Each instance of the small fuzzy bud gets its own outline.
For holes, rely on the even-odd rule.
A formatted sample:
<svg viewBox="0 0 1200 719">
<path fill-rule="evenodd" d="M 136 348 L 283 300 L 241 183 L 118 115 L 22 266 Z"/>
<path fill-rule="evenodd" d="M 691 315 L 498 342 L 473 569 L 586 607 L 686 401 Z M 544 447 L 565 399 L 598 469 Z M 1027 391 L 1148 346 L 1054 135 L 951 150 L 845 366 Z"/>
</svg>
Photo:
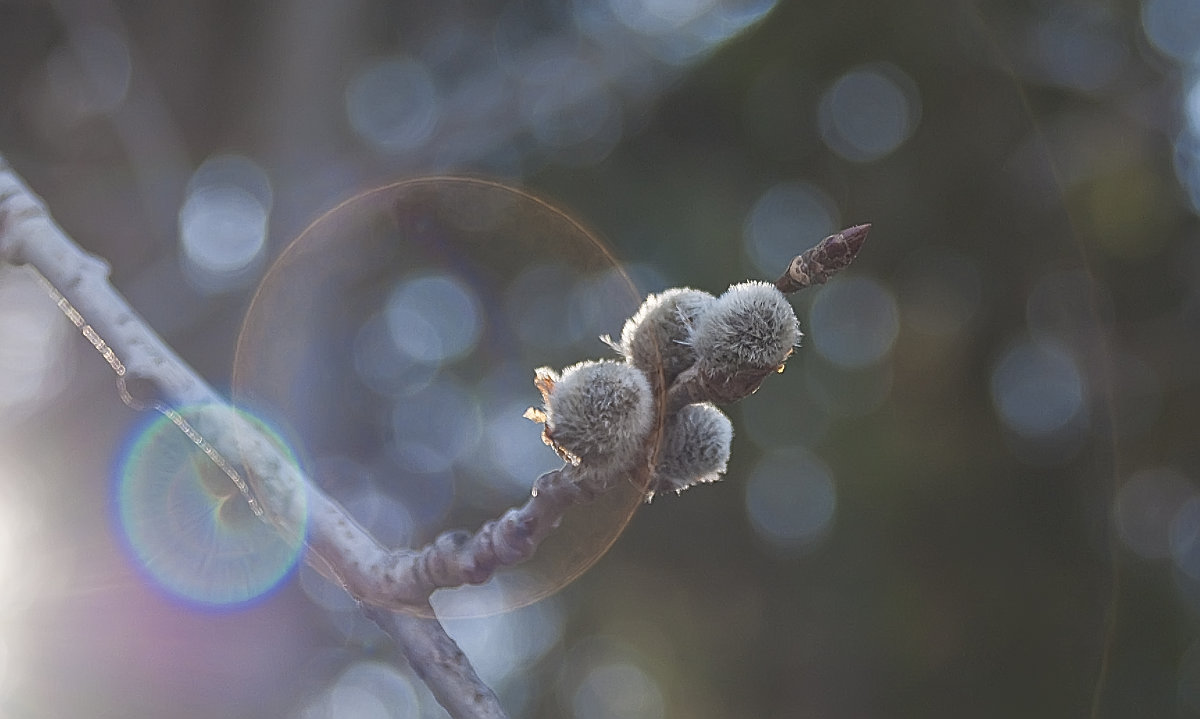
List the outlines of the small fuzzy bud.
<svg viewBox="0 0 1200 719">
<path fill-rule="evenodd" d="M 753 392 L 768 373 L 780 369 L 802 336 L 794 311 L 784 295 L 774 286 L 766 282 L 750 281 L 731 286 L 696 322 L 692 343 L 697 355 L 697 369 L 704 381 L 711 399 L 723 402 L 734 401 Z"/>
<path fill-rule="evenodd" d="M 611 361 L 587 361 L 569 367 L 559 376 L 547 368 L 538 369 L 535 383 L 542 392 L 545 404 L 543 439 L 568 461 L 586 466 L 625 466 L 631 463 L 654 422 L 653 400 L 648 381 L 641 371 L 627 364 Z"/>
<path fill-rule="evenodd" d="M 696 484 L 718 481 L 724 472 L 729 458 L 732 435 L 732 426 L 729 419 L 715 406 L 706 403 L 689 405 L 682 408 L 668 420 L 658 453 L 647 502 L 657 493 L 673 491 L 677 494 Z"/>
<path fill-rule="evenodd" d="M 656 295 L 649 295 L 635 315 L 626 322 L 622 331 L 620 344 L 616 346 L 629 363 L 646 372 L 653 384 L 657 384 L 661 376 L 664 385 L 668 385 L 681 373 L 695 362 L 696 356 L 690 341 L 695 321 L 717 300 L 710 293 L 689 288 L 673 288 Z"/>
</svg>

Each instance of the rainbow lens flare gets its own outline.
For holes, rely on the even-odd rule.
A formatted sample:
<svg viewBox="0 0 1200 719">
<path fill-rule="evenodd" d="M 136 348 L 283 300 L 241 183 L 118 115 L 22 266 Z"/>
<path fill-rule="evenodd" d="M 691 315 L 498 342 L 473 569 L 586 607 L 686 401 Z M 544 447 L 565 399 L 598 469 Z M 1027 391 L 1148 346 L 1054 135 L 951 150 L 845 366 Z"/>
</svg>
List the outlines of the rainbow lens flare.
<svg viewBox="0 0 1200 719">
<path fill-rule="evenodd" d="M 122 536 L 135 563 L 154 583 L 175 597 L 200 606 L 226 607 L 249 604 L 271 592 L 295 567 L 305 540 L 303 529 L 286 536 L 257 516 L 233 480 L 207 456 L 169 417 L 158 415 L 133 437 L 119 463 L 114 505 Z M 283 454 L 295 463 L 297 457 L 267 424 L 243 411 L 243 416 L 280 446 Z M 185 409 L 178 414 L 185 420 L 193 413 Z"/>
</svg>

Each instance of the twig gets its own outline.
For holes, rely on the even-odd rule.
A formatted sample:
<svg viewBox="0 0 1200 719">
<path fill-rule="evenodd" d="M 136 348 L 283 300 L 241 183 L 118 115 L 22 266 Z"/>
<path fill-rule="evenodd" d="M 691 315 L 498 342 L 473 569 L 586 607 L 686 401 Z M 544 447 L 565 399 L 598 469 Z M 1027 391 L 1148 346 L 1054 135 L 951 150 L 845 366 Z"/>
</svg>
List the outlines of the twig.
<svg viewBox="0 0 1200 719">
<path fill-rule="evenodd" d="M 280 452 L 276 446 L 230 406 L 156 335 L 108 282 L 108 264 L 82 251 L 53 221 L 42 204 L 0 157 L 0 262 L 31 265 L 55 290 L 59 303 L 119 375 L 125 397 L 129 380 L 150 387 L 172 407 L 199 407 L 199 412 L 189 415 L 198 433 L 222 456 L 246 466 L 250 487 L 269 521 L 281 528 L 302 529 L 306 520 L 309 545 L 306 560 L 325 575 L 331 572 L 359 601 L 391 610 L 367 612 L 397 642 L 413 667 L 452 716 L 461 719 L 494 719 L 505 715 L 494 693 L 484 684 L 437 620 L 411 613 L 428 606 L 428 583 L 388 571 L 402 558 L 416 558 L 418 552 L 386 550 Z M 441 563 L 452 566 L 456 558 L 447 557 Z"/>
<path fill-rule="evenodd" d="M 267 520 L 280 527 L 286 536 L 303 536 L 306 527 L 309 548 L 321 561 L 312 563 L 320 572 L 334 576 L 359 602 L 391 610 L 424 613 L 433 590 L 487 581 L 497 568 L 526 561 L 570 506 L 591 500 L 597 492 L 588 488 L 614 485 L 610 478 L 595 475 L 582 485 L 569 466 L 538 479 L 529 502 L 490 522 L 473 535 L 458 531 L 445 533 L 421 550 L 384 548 L 262 434 L 172 351 L 145 323 L 108 281 L 108 263 L 82 251 L 50 218 L 45 208 L 0 158 L 0 261 L 33 266 L 48 282 L 60 299 L 59 303 L 115 369 L 123 397 L 135 407 L 159 401 L 169 409 L 187 408 L 196 432 L 220 455 L 247 469 L 245 481 Z"/>
<path fill-rule="evenodd" d="M 414 669 L 453 717 L 504 717 L 498 701 L 433 615 L 428 598 L 437 589 L 486 582 L 498 568 L 528 560 L 570 506 L 586 502 L 619 484 L 611 473 L 567 465 L 537 478 L 530 500 L 472 533 L 461 531 L 446 532 L 420 551 L 385 548 L 315 484 L 276 445 L 207 384 L 155 334 L 108 282 L 108 263 L 84 252 L 53 222 L 46 209 L 0 157 L 0 262 L 31 265 L 47 282 L 60 307 L 115 370 L 121 397 L 134 408 L 152 406 L 169 414 L 245 493 L 255 511 L 288 536 L 307 536 L 306 562 L 337 581 L 363 605 L 365 613 L 398 642 Z M 859 225 L 831 236 L 795 259 L 775 286 L 785 293 L 824 282 L 854 259 L 871 225 Z M 699 402 L 733 402 L 755 391 L 773 367 L 742 370 L 715 384 L 692 368 L 682 372 L 669 389 L 658 418 L 659 424 L 685 404 Z M 619 471 L 644 488 L 650 486 L 651 438 L 643 446 L 647 461 Z M 187 407 L 187 422 L 177 411 Z"/>
<path fill-rule="evenodd" d="M 414 671 L 428 686 L 441 706 L 453 717 L 468 717 L 472 719 L 507 719 L 493 692 L 476 675 L 464 653 L 446 633 L 437 619 L 384 610 L 377 607 L 363 606 L 364 614 L 394 639 L 404 650 Z M 456 675 L 469 675 L 474 680 L 470 685 L 462 683 L 448 684 L 440 679 L 443 674 Z M 422 661 L 414 661 L 413 657 L 419 657 Z"/>
</svg>

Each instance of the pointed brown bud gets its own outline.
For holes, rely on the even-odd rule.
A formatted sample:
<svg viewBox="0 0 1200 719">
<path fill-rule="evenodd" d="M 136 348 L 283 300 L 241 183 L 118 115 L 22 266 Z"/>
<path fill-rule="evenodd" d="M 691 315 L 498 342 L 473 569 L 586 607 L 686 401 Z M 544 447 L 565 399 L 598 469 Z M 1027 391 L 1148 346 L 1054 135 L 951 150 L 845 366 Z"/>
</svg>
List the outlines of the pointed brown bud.
<svg viewBox="0 0 1200 719">
<path fill-rule="evenodd" d="M 793 259 L 787 271 L 775 282 L 776 288 L 785 293 L 791 293 L 807 287 L 824 283 L 839 271 L 851 263 L 862 246 L 871 227 L 871 224 L 862 224 L 844 230 L 826 238 L 815 246 Z"/>
</svg>

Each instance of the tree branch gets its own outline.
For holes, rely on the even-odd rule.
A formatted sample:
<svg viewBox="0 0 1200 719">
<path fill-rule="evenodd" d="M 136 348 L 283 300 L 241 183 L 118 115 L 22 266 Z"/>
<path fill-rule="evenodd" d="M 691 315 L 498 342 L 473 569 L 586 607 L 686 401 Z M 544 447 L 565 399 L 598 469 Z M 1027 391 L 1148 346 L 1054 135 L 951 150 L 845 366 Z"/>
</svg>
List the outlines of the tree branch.
<svg viewBox="0 0 1200 719">
<path fill-rule="evenodd" d="M 172 408 L 199 407 L 197 414 L 188 414 L 198 432 L 221 457 L 230 458 L 247 469 L 250 488 L 268 521 L 280 528 L 307 529 L 309 548 L 305 559 L 325 575 L 332 572 L 350 593 L 366 604 L 391 610 L 369 609 L 367 614 L 396 640 L 414 668 L 453 717 L 465 719 L 492 719 L 505 716 L 494 693 L 480 679 L 438 620 L 413 614 L 428 608 L 429 584 L 387 571 L 401 558 L 416 558 L 417 552 L 386 550 L 265 437 L 189 367 L 145 323 L 108 282 L 108 263 L 82 251 L 53 221 L 45 208 L 0 156 L 0 262 L 30 265 L 50 284 L 61 307 L 117 372 L 124 398 L 130 399 L 128 384 L 148 386 Z"/>
<path fill-rule="evenodd" d="M 755 391 L 764 378 L 785 362 L 798 333 L 791 309 L 780 296 L 785 313 L 776 319 L 793 334 L 781 347 L 770 347 L 769 362 L 753 355 L 747 365 L 723 363 L 701 371 L 699 363 L 679 373 L 660 400 L 656 428 L 639 446 L 641 460 L 606 467 L 565 465 L 536 479 L 530 500 L 473 532 L 448 531 L 421 550 L 384 548 L 271 441 L 192 370 L 143 321 L 108 281 L 108 263 L 82 251 L 52 220 L 44 206 L 0 158 L 0 262 L 30 265 L 43 276 L 60 307 L 115 370 L 122 399 L 135 408 L 153 407 L 168 414 L 245 493 L 254 511 L 289 536 L 307 536 L 306 562 L 337 581 L 363 605 L 366 614 L 398 642 L 416 672 L 428 684 L 440 703 L 455 717 L 504 717 L 496 695 L 483 683 L 435 617 L 428 598 L 437 589 L 486 582 L 498 568 L 528 560 L 571 506 L 589 501 L 628 478 L 652 495 L 656 442 L 671 416 L 685 405 L 704 402 L 731 403 Z M 858 225 L 831 236 L 795 259 L 774 287 L 785 293 L 824 282 L 854 259 L 871 226 Z M 752 319 L 763 307 L 762 283 L 750 282 L 734 288 L 726 316 L 735 321 L 743 311 Z M 740 342 L 745 334 L 723 320 L 713 327 L 717 338 Z M 178 412 L 187 407 L 186 421 Z"/>
</svg>

